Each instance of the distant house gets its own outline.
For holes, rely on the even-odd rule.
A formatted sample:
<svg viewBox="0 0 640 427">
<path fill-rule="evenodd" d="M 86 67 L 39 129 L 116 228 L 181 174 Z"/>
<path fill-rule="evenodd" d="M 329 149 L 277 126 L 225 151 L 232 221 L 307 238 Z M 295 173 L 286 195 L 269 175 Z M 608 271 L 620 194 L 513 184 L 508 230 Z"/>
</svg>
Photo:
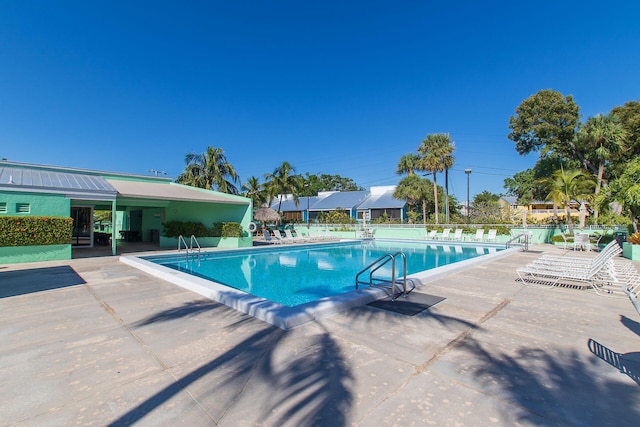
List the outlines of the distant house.
<svg viewBox="0 0 640 427">
<path fill-rule="evenodd" d="M 57 254 L 53 254 L 47 259 L 65 259 L 71 257 L 71 248 L 90 247 L 97 243 L 105 243 L 96 237 L 105 237 L 95 232 L 94 211 L 98 210 L 111 211 L 111 226 L 106 239 L 107 245 L 110 239 L 114 255 L 117 240 L 131 240 L 156 243 L 159 247 L 173 245 L 173 241 L 162 236 L 163 223 L 173 220 L 201 222 L 209 228 L 215 222 L 239 222 L 245 230 L 251 221 L 252 213 L 251 199 L 173 183 L 170 178 L 80 169 L 4 161 L 0 161 L 0 216 L 51 216 L 70 217 L 74 220 L 72 241 Z M 0 248 L 0 264 L 5 259 L 13 259 L 4 253 L 26 251 L 25 247 L 16 246 L 9 248 Z M 41 260 L 42 251 L 32 249 L 33 255 L 20 260 Z"/>
<path fill-rule="evenodd" d="M 297 206 L 291 195 L 284 196 L 281 203 L 279 197 L 274 198 L 270 206 L 275 210 L 279 210 L 287 221 L 315 222 L 322 211 L 326 213 L 340 209 L 347 211 L 351 218 L 360 221 L 371 221 L 385 216 L 390 219 L 395 219 L 403 222 L 406 218 L 406 201 L 394 198 L 393 193 L 396 186 L 380 186 L 372 188 L 368 191 L 332 191 L 320 192 L 317 196 L 307 197 L 300 197 Z"/>
<path fill-rule="evenodd" d="M 566 219 L 566 208 L 562 206 L 559 206 L 555 209 L 552 201 L 541 200 L 537 200 L 528 205 L 519 204 L 516 197 L 508 196 L 500 198 L 500 203 L 504 206 L 510 209 L 512 216 L 520 218 L 525 211 L 529 221 L 537 222 L 541 222 L 553 217 L 556 216 L 560 219 Z M 570 211 L 572 216 L 579 216 L 580 201 L 572 201 Z"/>
</svg>

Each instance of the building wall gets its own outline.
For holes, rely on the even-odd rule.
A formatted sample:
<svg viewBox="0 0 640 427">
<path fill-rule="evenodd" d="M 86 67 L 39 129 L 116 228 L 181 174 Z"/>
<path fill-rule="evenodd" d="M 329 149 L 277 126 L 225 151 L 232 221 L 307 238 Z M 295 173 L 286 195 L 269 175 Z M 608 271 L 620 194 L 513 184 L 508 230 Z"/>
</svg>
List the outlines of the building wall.
<svg viewBox="0 0 640 427">
<path fill-rule="evenodd" d="M 70 217 L 71 203 L 64 195 L 21 192 L 6 191 L 0 193 L 0 203 L 4 207 L 6 202 L 6 212 L 0 212 L 1 216 L 51 216 Z M 71 259 L 71 244 L 64 244 L 62 245 L 34 246 L 22 246 L 0 247 L 0 264 L 20 263 L 24 262 L 45 261 L 67 259 Z M 20 213 L 16 212 L 16 203 L 29 204 L 29 213 Z"/>
<path fill-rule="evenodd" d="M 0 213 L 0 215 L 13 216 L 57 216 L 70 217 L 71 205 L 70 200 L 63 195 L 20 192 L 7 191 L 5 192 L 0 192 L 0 203 L 6 203 L 7 210 L 6 213 Z M 16 213 L 16 204 L 19 203 L 25 203 L 29 204 L 29 213 Z"/>
</svg>

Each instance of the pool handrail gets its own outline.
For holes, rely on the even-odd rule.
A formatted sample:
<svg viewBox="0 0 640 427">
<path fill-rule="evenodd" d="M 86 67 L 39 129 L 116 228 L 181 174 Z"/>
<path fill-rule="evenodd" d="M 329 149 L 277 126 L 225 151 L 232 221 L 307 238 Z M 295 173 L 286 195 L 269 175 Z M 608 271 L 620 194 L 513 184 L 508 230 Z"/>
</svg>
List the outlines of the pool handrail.
<svg viewBox="0 0 640 427">
<path fill-rule="evenodd" d="M 391 285 L 392 299 L 394 300 L 398 297 L 395 295 L 396 275 L 396 266 L 395 262 L 397 256 L 402 256 L 403 260 L 403 288 L 402 295 L 405 296 L 408 294 L 406 285 L 407 281 L 406 265 L 407 261 L 406 255 L 400 251 L 393 254 L 387 253 L 381 256 L 362 270 L 356 274 L 355 281 L 355 288 L 358 289 L 358 284 L 369 284 L 369 286 L 373 286 L 373 273 L 385 265 L 390 261 L 392 262 L 392 272 Z M 369 270 L 369 282 L 359 280 L 359 275 Z M 378 281 L 382 279 L 374 279 Z"/>
</svg>

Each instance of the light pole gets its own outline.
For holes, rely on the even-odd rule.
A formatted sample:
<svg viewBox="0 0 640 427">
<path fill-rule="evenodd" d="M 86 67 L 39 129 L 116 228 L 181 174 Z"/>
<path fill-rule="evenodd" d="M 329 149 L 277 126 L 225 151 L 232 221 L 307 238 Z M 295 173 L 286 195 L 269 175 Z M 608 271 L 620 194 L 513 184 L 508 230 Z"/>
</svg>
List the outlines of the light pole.
<svg viewBox="0 0 640 427">
<path fill-rule="evenodd" d="M 467 205 L 466 209 L 467 219 L 467 224 L 469 224 L 470 220 L 470 216 L 469 203 L 470 195 L 469 191 L 470 185 L 469 186 L 470 180 L 470 175 L 472 171 L 472 169 L 465 169 L 465 173 L 467 176 Z"/>
<path fill-rule="evenodd" d="M 310 228 L 310 194 L 308 191 L 307 196 L 307 233 L 309 236 Z M 305 183 L 304 186 L 308 188 L 309 187 L 309 183 Z"/>
</svg>

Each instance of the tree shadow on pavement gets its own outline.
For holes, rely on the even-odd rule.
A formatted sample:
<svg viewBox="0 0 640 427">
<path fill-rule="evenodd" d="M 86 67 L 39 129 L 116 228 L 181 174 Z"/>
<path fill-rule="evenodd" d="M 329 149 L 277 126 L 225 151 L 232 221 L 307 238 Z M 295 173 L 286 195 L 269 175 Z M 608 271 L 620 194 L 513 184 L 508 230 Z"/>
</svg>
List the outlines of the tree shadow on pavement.
<svg viewBox="0 0 640 427">
<path fill-rule="evenodd" d="M 279 329 L 245 315 L 225 327 L 231 331 L 238 330 L 250 323 L 256 331 L 226 351 L 180 377 L 174 382 L 145 399 L 112 422 L 111 426 L 131 425 L 144 419 L 146 415 L 155 410 L 161 410 L 169 400 L 189 389 L 189 394 L 199 401 L 213 395 L 214 407 L 204 405 L 206 411 L 216 424 L 228 419 L 230 424 L 238 416 L 268 425 L 284 425 L 308 426 L 323 425 L 342 426 L 348 424 L 347 415 L 353 400 L 353 378 L 339 347 L 327 331 L 322 330 L 318 333 L 303 339 L 303 350 L 295 352 L 284 351 L 295 338 L 292 332 Z M 198 301 L 160 312 L 134 323 L 133 327 L 148 326 L 166 321 L 199 314 L 225 306 L 213 301 Z M 198 383 L 208 377 L 215 380 Z"/>
<path fill-rule="evenodd" d="M 614 378 L 602 375 L 599 364 L 585 361 L 578 351 L 547 351 L 537 348 L 523 347 L 510 354 L 487 350 L 473 340 L 466 340 L 462 346 L 469 353 L 480 359 L 480 364 L 473 368 L 473 376 L 485 393 L 496 396 L 512 404 L 505 416 L 513 422 L 531 425 L 603 425 L 636 426 L 640 415 L 640 389 L 627 381 L 619 381 Z"/>
</svg>

